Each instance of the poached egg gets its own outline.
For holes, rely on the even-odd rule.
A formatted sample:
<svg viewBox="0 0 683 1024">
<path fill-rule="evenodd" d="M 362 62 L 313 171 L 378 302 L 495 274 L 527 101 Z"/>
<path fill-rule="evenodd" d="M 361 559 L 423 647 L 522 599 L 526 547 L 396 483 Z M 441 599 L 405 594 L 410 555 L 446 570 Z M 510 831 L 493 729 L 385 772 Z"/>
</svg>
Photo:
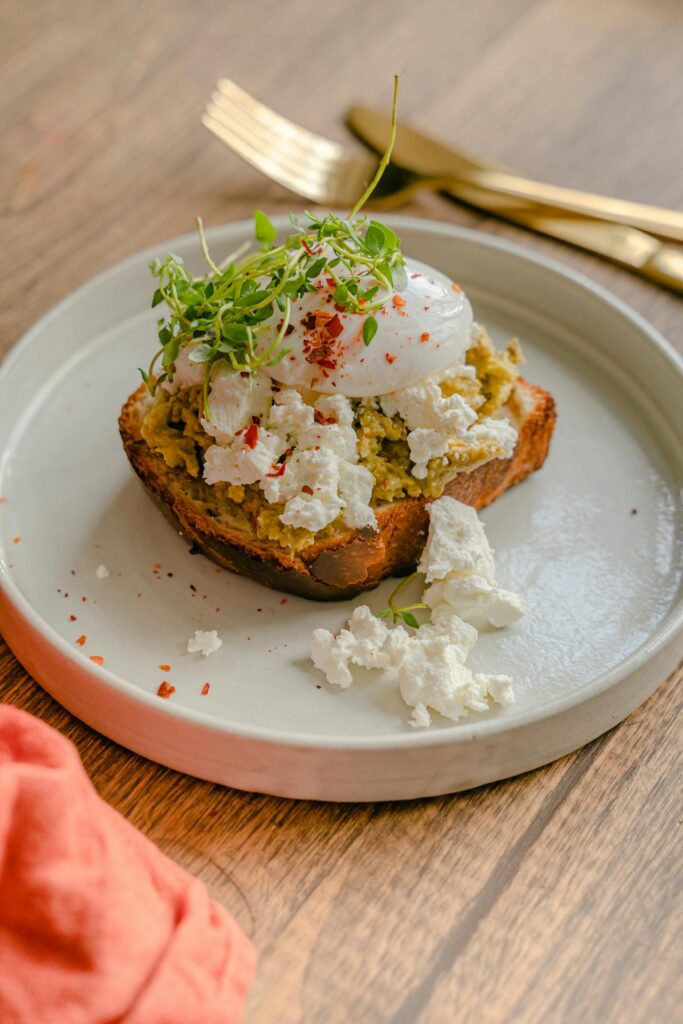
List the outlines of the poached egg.
<svg viewBox="0 0 683 1024">
<path fill-rule="evenodd" d="M 273 380 L 282 384 L 329 394 L 340 394 L 350 398 L 374 397 L 401 389 L 463 362 L 471 341 L 473 318 L 472 308 L 463 290 L 443 273 L 416 260 L 406 259 L 407 287 L 401 292 L 395 292 L 384 307 L 369 314 L 347 312 L 335 306 L 333 295 L 335 283 L 323 275 L 314 281 L 317 289 L 292 302 L 288 329 L 284 341 L 289 351 L 279 363 L 262 368 Z M 281 314 L 273 316 L 261 338 L 259 348 L 267 348 L 274 340 L 283 320 Z M 371 343 L 364 345 L 362 329 L 368 314 L 376 317 L 377 329 Z"/>
</svg>

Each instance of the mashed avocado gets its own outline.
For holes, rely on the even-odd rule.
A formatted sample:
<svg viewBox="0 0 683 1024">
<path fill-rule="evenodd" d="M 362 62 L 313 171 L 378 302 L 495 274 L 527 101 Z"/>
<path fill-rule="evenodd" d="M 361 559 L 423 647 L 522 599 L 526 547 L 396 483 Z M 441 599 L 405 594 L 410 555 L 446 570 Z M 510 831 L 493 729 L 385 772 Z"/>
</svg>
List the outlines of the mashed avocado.
<svg viewBox="0 0 683 1024">
<path fill-rule="evenodd" d="M 192 489 L 211 516 L 254 531 L 258 537 L 276 542 L 292 551 L 299 551 L 319 539 L 333 535 L 345 529 L 341 517 L 316 535 L 305 529 L 285 525 L 280 520 L 281 506 L 267 503 L 258 485 L 238 486 L 222 483 L 210 486 L 200 479 L 203 451 L 215 441 L 202 429 L 203 395 L 201 386 L 193 386 L 171 395 L 160 388 L 143 420 L 141 431 L 145 442 L 163 457 L 169 468 L 185 471 L 195 482 Z M 446 482 L 458 471 L 467 471 L 500 455 L 495 441 L 473 444 L 454 437 L 446 456 L 430 461 L 426 478 L 418 480 L 412 475 L 406 425 L 399 416 L 387 417 L 370 398 L 354 402 L 356 412 L 355 427 L 358 438 L 359 462 L 370 470 L 375 480 L 372 501 L 373 507 L 405 497 L 439 497 Z M 518 342 L 514 338 L 503 351 L 497 352 L 487 333 L 482 330 L 466 354 L 466 363 L 474 368 L 476 376 L 456 375 L 440 384 L 444 397 L 457 393 L 469 404 L 479 419 L 492 416 L 508 402 L 513 391 L 522 357 Z"/>
</svg>

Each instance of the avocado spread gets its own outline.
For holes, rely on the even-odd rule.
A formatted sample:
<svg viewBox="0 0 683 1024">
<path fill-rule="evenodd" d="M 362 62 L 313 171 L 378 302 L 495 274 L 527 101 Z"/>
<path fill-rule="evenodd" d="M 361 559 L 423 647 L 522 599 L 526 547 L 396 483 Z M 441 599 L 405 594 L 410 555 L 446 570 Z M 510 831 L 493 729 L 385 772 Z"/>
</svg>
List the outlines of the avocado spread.
<svg viewBox="0 0 683 1024">
<path fill-rule="evenodd" d="M 316 541 L 347 530 L 340 518 L 316 534 L 304 529 L 285 525 L 279 519 L 283 506 L 268 503 L 257 485 L 206 484 L 201 477 L 203 453 L 215 440 L 202 429 L 203 391 L 201 385 L 182 389 L 173 395 L 159 388 L 142 422 L 141 433 L 148 446 L 162 456 L 169 469 L 190 477 L 192 497 L 203 504 L 207 514 L 239 529 L 253 530 L 258 537 L 275 542 L 293 551 L 299 551 Z M 372 499 L 373 508 L 406 497 L 439 498 L 447 481 L 458 471 L 469 471 L 501 454 L 494 441 L 474 443 L 454 438 L 445 457 L 431 460 L 426 478 L 417 479 L 412 475 L 406 425 L 399 416 L 387 417 L 370 398 L 353 401 L 360 463 L 369 469 L 375 480 Z M 518 342 L 514 338 L 503 351 L 497 353 L 487 333 L 482 330 L 466 354 L 466 363 L 474 368 L 476 376 L 460 374 L 444 380 L 440 385 L 444 398 L 458 392 L 480 419 L 492 416 L 507 404 L 513 391 L 522 357 Z"/>
</svg>

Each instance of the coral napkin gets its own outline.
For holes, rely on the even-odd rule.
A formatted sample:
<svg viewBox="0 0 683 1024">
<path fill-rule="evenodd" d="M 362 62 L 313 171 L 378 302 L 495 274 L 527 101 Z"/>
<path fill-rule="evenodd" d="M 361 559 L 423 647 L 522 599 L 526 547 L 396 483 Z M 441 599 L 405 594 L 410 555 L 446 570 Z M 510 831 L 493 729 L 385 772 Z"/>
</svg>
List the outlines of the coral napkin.
<svg viewBox="0 0 683 1024">
<path fill-rule="evenodd" d="M 0 704 L 0 1021 L 4 1024 L 228 1024 L 239 1020 L 254 968 L 254 948 L 225 909 L 209 899 L 204 886 L 168 858 L 96 794 L 71 743 L 47 725 L 13 707 Z"/>
</svg>

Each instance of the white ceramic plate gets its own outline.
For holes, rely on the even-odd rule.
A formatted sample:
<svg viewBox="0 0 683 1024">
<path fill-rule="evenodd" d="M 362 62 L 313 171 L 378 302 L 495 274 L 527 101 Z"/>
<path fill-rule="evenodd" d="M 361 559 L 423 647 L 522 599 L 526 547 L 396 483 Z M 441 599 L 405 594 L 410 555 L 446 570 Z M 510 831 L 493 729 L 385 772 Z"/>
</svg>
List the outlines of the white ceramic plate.
<svg viewBox="0 0 683 1024">
<path fill-rule="evenodd" d="M 0 611 L 0 626 L 17 656 L 37 680 L 70 711 L 117 742 L 173 768 L 240 788 L 294 797 L 353 801 L 427 796 L 475 786 L 539 766 L 584 744 L 622 719 L 664 679 L 681 657 L 681 485 L 683 481 L 683 372 L 680 360 L 659 335 L 632 311 L 578 274 L 501 240 L 435 223 L 391 217 L 407 253 L 442 269 L 466 286 L 478 317 L 501 343 L 514 333 L 521 338 L 527 358 L 526 376 L 555 395 L 560 415 L 546 467 L 483 513 L 502 585 L 524 592 L 528 614 L 514 629 L 481 636 L 472 664 L 479 671 L 503 671 L 515 676 L 517 704 L 453 724 L 440 719 L 429 731 L 413 730 L 395 687 L 369 673 L 347 692 L 329 689 L 306 658 L 312 628 L 341 626 L 354 603 L 318 604 L 267 590 L 196 557 L 149 501 L 123 454 L 116 427 L 117 413 L 153 349 L 155 311 L 150 310 L 151 283 L 146 263 L 168 245 L 134 257 L 86 284 L 36 325 L 6 360 L 0 378 Z M 208 659 L 186 653 L 186 641 L 196 628 L 218 629 L 224 646 Z M 252 231 L 244 222 L 212 231 L 209 239 L 216 254 L 230 251 Z M 201 264 L 197 239 L 190 235 L 168 244 L 198 270 Z M 378 610 L 394 583 L 384 583 L 368 600 Z M 168 701 L 155 695 L 162 678 L 177 688 Z M 95 576 L 101 562 L 111 570 L 108 580 Z"/>
</svg>

